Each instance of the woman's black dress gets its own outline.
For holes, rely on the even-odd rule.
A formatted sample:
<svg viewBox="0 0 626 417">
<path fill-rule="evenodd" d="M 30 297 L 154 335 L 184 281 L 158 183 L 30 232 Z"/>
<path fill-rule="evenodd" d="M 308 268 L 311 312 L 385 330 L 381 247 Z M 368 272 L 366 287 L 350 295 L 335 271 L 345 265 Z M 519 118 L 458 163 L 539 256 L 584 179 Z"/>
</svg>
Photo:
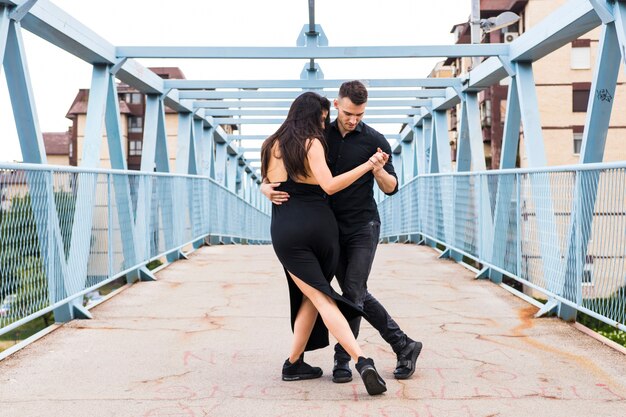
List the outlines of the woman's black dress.
<svg viewBox="0 0 626 417">
<path fill-rule="evenodd" d="M 286 192 L 291 196 L 288 201 L 280 205 L 272 205 L 271 233 L 272 243 L 277 257 L 284 267 L 288 282 L 291 308 L 291 325 L 293 330 L 295 319 L 302 302 L 303 294 L 290 277 L 287 271 L 306 283 L 334 299 L 343 315 L 349 320 L 364 314 L 357 306 L 334 291 L 330 284 L 336 269 L 339 253 L 338 227 L 326 195 L 319 185 L 299 183 L 289 179 L 275 189 Z M 328 331 L 323 322 L 319 314 L 305 350 L 309 351 L 329 346 Z"/>
</svg>

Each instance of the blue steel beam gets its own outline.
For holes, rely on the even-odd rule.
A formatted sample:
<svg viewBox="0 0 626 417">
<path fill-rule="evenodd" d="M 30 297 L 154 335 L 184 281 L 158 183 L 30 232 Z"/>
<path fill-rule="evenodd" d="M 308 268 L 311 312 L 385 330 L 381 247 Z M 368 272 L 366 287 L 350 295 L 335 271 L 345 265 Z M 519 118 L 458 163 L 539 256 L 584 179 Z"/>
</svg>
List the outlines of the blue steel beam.
<svg viewBox="0 0 626 417">
<path fill-rule="evenodd" d="M 39 0 L 20 21 L 23 28 L 56 46 L 89 63 L 115 65 L 119 63 L 119 59 L 115 53 L 115 47 L 87 27 L 53 4 L 46 0 Z M 141 65 L 137 61 L 129 59 L 124 63 L 116 74 L 117 78 L 146 94 L 162 94 L 166 92 L 161 78 Z M 178 100 L 174 93 L 165 97 L 164 101 L 167 106 L 177 111 L 194 111 L 189 107 L 183 106 Z M 4 4 L 17 6 L 24 3 L 10 0 L 3 0 Z M 28 117 L 24 113 L 22 117 Z"/>
<path fill-rule="evenodd" d="M 480 122 L 480 112 L 479 108 L 478 97 L 476 93 L 469 92 L 465 94 L 465 100 L 466 104 L 465 108 L 467 120 L 471 159 L 471 170 L 476 171 L 483 171 L 487 169 L 485 159 L 482 129 Z"/>
<path fill-rule="evenodd" d="M 511 44 L 510 51 L 508 55 L 511 61 L 536 61 L 583 35 L 601 24 L 601 20 L 594 9 L 587 0 L 571 0 L 548 16 Z"/>
<path fill-rule="evenodd" d="M 519 181 L 517 176 L 511 175 L 504 177 L 499 177 L 496 198 L 494 218 L 494 235 L 492 247 L 492 264 L 502 266 L 505 256 L 505 246 L 500 243 L 506 241 L 510 222 L 510 206 L 515 190 L 519 195 Z M 517 76 L 512 76 L 509 85 L 500 163 L 500 169 L 515 169 L 519 143 L 521 117 L 517 83 Z M 495 282 L 501 282 L 502 274 L 492 269 L 490 273 L 491 280 Z M 516 225 L 520 220 L 520 216 L 516 216 Z M 516 207 L 520 204 L 517 198 Z M 519 277 L 521 272 L 517 271 Z"/>
<path fill-rule="evenodd" d="M 8 37 L 9 28 L 13 23 L 9 17 L 10 12 L 8 8 L 4 6 L 0 6 L 0 63 L 3 63 L 5 54 L 6 45 Z M 1 71 L 1 65 L 0 68 Z"/>
<path fill-rule="evenodd" d="M 229 134 L 227 137 L 229 142 L 233 140 L 251 140 L 262 141 L 266 139 L 270 135 L 242 135 Z M 397 141 L 401 139 L 399 134 L 394 134 L 390 133 L 388 134 L 382 133 L 388 141 L 393 140 Z"/>
<path fill-rule="evenodd" d="M 288 113 L 288 109 L 209 109 L 204 113 L 213 117 L 236 116 L 279 116 L 286 117 Z M 367 116 L 398 116 L 412 116 L 421 114 L 421 108 L 416 107 L 412 108 L 388 109 L 371 109 L 367 108 L 366 113 Z M 337 111 L 331 108 L 330 117 L 334 119 L 337 115 Z"/>
<path fill-rule="evenodd" d="M 352 80 L 348 79 L 317 79 L 285 80 L 172 80 L 164 80 L 164 89 L 180 89 L 178 90 L 193 89 L 239 88 L 296 88 L 309 89 L 338 88 L 344 82 Z M 416 79 L 360 79 L 369 89 L 380 87 L 417 87 L 442 88 L 458 86 L 462 85 L 462 80 L 455 78 L 420 78 Z"/>
<path fill-rule="evenodd" d="M 437 157 L 437 165 L 436 163 L 437 170 L 432 172 L 451 172 L 451 152 L 449 135 L 448 130 L 448 119 L 446 111 L 433 111 L 433 147 L 436 143 Z"/>
<path fill-rule="evenodd" d="M 521 118 L 524 131 L 524 144 L 530 167 L 543 167 L 547 165 L 535 85 L 531 63 L 525 62 L 515 62 L 514 64 L 517 75 L 517 86 L 521 112 Z M 546 183 L 545 179 L 538 175 L 530 177 L 532 198 L 537 216 L 537 221 L 539 225 L 539 239 L 541 254 L 545 276 L 556 276 L 560 270 L 562 258 L 560 247 L 557 241 L 557 234 L 552 195 L 550 183 Z M 549 291 L 558 294 L 563 285 L 550 280 Z"/>
<path fill-rule="evenodd" d="M 464 89 L 459 88 L 447 87 L 443 96 L 442 95 L 443 99 L 437 100 L 436 105 L 435 102 L 431 102 L 432 110 L 448 110 L 453 108 L 460 103 L 461 99 L 459 95 L 459 92 L 463 93 Z M 424 105 L 428 107 L 428 104 Z"/>
<path fill-rule="evenodd" d="M 35 4 L 39 0 L 26 0 L 18 6 L 11 11 L 10 18 L 18 23 L 24 17 Z"/>
<path fill-rule="evenodd" d="M 46 0 L 39 0 L 28 12 L 21 21 L 21 26 L 25 29 L 56 46 L 85 61 L 92 64 L 100 64 L 115 65 L 120 62 L 115 52 L 115 47 L 97 34 L 55 5 Z M 146 94 L 162 94 L 166 92 L 161 78 L 152 72 L 148 70 L 135 60 L 129 59 L 124 63 L 116 74 L 117 78 Z M 165 105 L 177 111 L 193 111 L 193 109 L 183 106 L 174 95 L 168 95 L 165 99 Z M 25 3 L 12 0 L 3 0 L 2 3 L 13 6 L 19 6 Z M 21 117 L 28 117 L 26 113 Z"/>
<path fill-rule="evenodd" d="M 607 3 L 603 0 L 588 0 L 589 2 L 595 10 L 598 16 L 601 20 L 603 24 L 607 24 L 613 22 L 615 18 L 611 10 L 607 5 Z"/>
<path fill-rule="evenodd" d="M 195 154 L 192 148 L 194 147 L 192 130 L 193 128 L 193 115 L 190 113 L 179 112 L 178 115 L 178 128 L 177 145 L 176 168 L 176 172 L 182 174 L 194 174 L 197 172 L 190 172 L 193 168 L 191 162 L 191 155 Z"/>
<path fill-rule="evenodd" d="M 138 240 L 135 227 L 129 179 L 127 175 L 113 175 L 112 180 L 119 225 L 127 225 L 131 229 L 121 237 L 124 257 L 124 270 L 129 269 L 138 263 L 136 244 Z M 121 127 L 117 88 L 112 67 L 108 82 L 105 116 L 105 122 L 110 160 L 112 169 L 127 170 Z M 126 275 L 127 282 L 133 282 L 140 278 L 137 270 Z"/>
<path fill-rule="evenodd" d="M 222 124 L 226 125 L 231 124 L 235 125 L 252 124 L 282 124 L 285 118 L 222 118 L 216 117 L 214 119 L 217 124 Z M 394 118 L 388 117 L 368 117 L 366 112 L 366 115 L 363 120 L 364 122 L 369 124 L 374 123 L 411 123 L 414 119 L 410 117 L 398 117 Z"/>
<path fill-rule="evenodd" d="M 37 113 L 25 55 L 19 22 L 7 21 L 5 15 L 2 22 L 2 28 L 6 33 L 6 45 L 4 49 L 3 65 L 5 73 L 16 126 L 24 162 L 35 163 L 46 163 L 46 153 L 44 147 L 42 134 L 39 128 Z"/>
<path fill-rule="evenodd" d="M 580 163 L 588 163 L 601 162 L 603 158 L 613 104 L 621 60 L 620 46 L 615 23 L 603 26 L 599 47 L 598 55 L 589 102 L 580 156 Z"/>
<path fill-rule="evenodd" d="M 5 74 L 23 159 L 25 163 L 47 164 L 47 158 L 39 125 L 26 57 L 24 50 L 20 24 L 9 19 L 7 8 L 3 8 L 0 18 L 0 48 L 2 48 L 2 64 Z M 61 235 L 57 210 L 42 211 L 33 209 L 40 249 L 46 270 L 46 277 L 48 281 L 48 294 L 51 304 L 65 298 L 64 279 L 67 275 L 66 254 Z M 38 175 L 34 173 L 26 176 L 31 191 L 31 204 L 35 207 L 55 207 L 55 202 L 51 175 Z M 69 307 L 55 309 L 55 319 L 60 321 L 71 315 Z"/>
<path fill-rule="evenodd" d="M 487 170 L 484 151 L 482 128 L 480 122 L 480 113 L 478 99 L 478 94 L 473 92 L 465 93 L 467 132 L 469 136 L 469 145 L 471 165 L 471 170 L 476 171 L 483 171 Z M 477 177 L 478 183 L 474 185 L 474 198 L 480 208 L 478 219 L 478 224 L 480 232 L 479 247 L 479 251 L 484 259 L 491 259 L 493 236 L 493 219 L 491 210 L 488 177 L 484 175 Z"/>
<path fill-rule="evenodd" d="M 234 91 L 217 91 L 195 90 L 183 90 L 179 92 L 179 99 L 294 99 L 303 93 L 300 91 L 267 91 L 263 90 L 253 91 L 248 90 Z M 412 90 L 374 90 L 368 92 L 368 98 L 423 98 L 446 97 L 446 89 L 414 89 Z M 337 91 L 324 91 L 319 93 L 331 97 L 336 95 Z"/>
<path fill-rule="evenodd" d="M 626 3 L 622 0 L 613 3 L 613 8 L 615 19 L 616 19 L 615 24 L 617 33 L 617 37 L 619 42 L 622 59 L 626 65 Z"/>
<path fill-rule="evenodd" d="M 245 108 L 289 108 L 294 100 L 223 100 L 215 99 L 213 100 L 197 100 L 193 101 L 193 108 Z M 368 111 L 373 108 L 386 107 L 396 107 L 417 106 L 415 107 L 427 106 L 431 104 L 431 100 L 427 99 L 400 99 L 396 100 L 370 99 L 367 107 Z"/>
<path fill-rule="evenodd" d="M 69 254 L 67 261 L 69 274 L 66 278 L 66 286 L 69 294 L 75 294 L 84 289 L 87 276 L 88 259 L 90 254 L 92 230 L 94 223 L 94 214 L 96 202 L 98 174 L 82 173 L 78 175 L 78 186 L 76 196 L 76 203 L 72 225 L 71 240 Z M 91 87 L 88 102 L 81 162 L 82 167 L 89 168 L 98 168 L 100 161 L 100 152 L 106 112 L 107 97 L 109 92 L 110 66 L 103 64 L 93 65 Z M 72 300 L 69 306 L 72 310 L 70 318 L 75 318 L 75 310 L 78 310 L 80 315 L 90 317 L 82 305 L 82 298 Z"/>
<path fill-rule="evenodd" d="M 482 57 L 502 55 L 508 54 L 508 44 L 458 44 L 454 45 L 379 46 L 335 47 L 324 46 L 312 47 L 227 47 L 151 46 L 118 46 L 115 53 L 119 57 L 142 58 L 214 59 L 351 59 L 374 58 L 422 58 L 445 57 Z"/>
<path fill-rule="evenodd" d="M 456 171 L 461 172 L 470 171 L 472 158 L 470 142 L 470 138 L 467 111 L 467 104 L 466 100 L 462 100 L 460 110 L 458 116 L 459 120 L 459 124 L 457 140 L 456 167 Z"/>
<path fill-rule="evenodd" d="M 417 125 L 422 128 L 421 136 L 418 131 L 417 140 L 418 138 L 418 144 L 417 148 L 418 152 L 418 171 L 422 174 L 429 173 L 430 169 L 431 150 L 432 122 L 432 117 L 423 117 L 421 120 L 421 125 Z"/>
<path fill-rule="evenodd" d="M 626 58 L 625 39 L 626 27 L 625 23 L 626 5 L 616 3 L 614 7 L 614 21 L 604 25 L 600 39 L 598 55 L 591 89 L 580 157 L 582 164 L 603 162 L 604 153 L 621 61 Z M 578 299 L 569 299 L 578 303 L 582 302 L 582 294 L 576 290 L 581 279 L 582 268 L 580 264 L 585 262 L 587 254 L 600 178 L 599 171 L 577 172 L 575 188 L 575 201 L 584 201 L 586 204 L 576 204 L 569 226 L 564 276 L 564 287 L 561 293 L 565 296 L 575 294 Z M 568 320 L 576 319 L 576 310 L 569 306 L 559 305 L 559 316 Z"/>
</svg>

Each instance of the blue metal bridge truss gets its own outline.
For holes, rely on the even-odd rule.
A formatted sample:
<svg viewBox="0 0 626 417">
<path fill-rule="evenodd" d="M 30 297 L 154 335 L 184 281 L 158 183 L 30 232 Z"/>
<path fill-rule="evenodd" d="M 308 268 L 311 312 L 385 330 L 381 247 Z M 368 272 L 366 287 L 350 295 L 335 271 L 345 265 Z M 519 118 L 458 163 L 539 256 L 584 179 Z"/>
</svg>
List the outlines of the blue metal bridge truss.
<svg viewBox="0 0 626 417">
<path fill-rule="evenodd" d="M 9 202 L 0 213 L 2 252 L 0 263 L 3 299 L 12 296 L 10 313 L 0 311 L 0 335 L 53 310 L 57 321 L 90 316 L 82 304 L 83 295 L 123 275 L 130 281 L 154 278 L 145 265 L 155 258 L 180 259 L 187 244 L 196 248 L 206 242 L 265 243 L 269 240 L 269 203 L 260 196 L 258 159 L 249 155 L 259 147 L 243 148 L 238 140 L 263 140 L 263 136 L 227 134 L 219 125 L 280 124 L 292 99 L 303 91 L 314 90 L 333 97 L 343 80 L 324 79 L 319 62 L 325 59 L 468 57 L 486 58 L 461 78 L 365 79 L 371 94 L 365 122 L 392 123 L 405 128 L 385 133 L 391 143 L 401 188 L 396 196 L 379 200 L 385 241 L 414 241 L 444 248 L 442 255 L 459 261 L 474 260 L 484 268 L 475 272 L 500 284 L 504 274 L 549 297 L 541 312 L 554 311 L 569 320 L 580 310 L 626 331 L 626 164 L 602 162 L 620 65 L 626 57 L 626 0 L 571 0 L 510 44 L 428 45 L 372 47 L 330 46 L 321 26 L 315 23 L 314 0 L 309 1 L 309 23 L 304 25 L 295 47 L 180 47 L 114 46 L 47 0 L 0 0 L 0 53 L 15 118 L 24 164 L 0 164 Z M 25 29 L 93 66 L 81 167 L 76 168 L 47 165 L 21 32 Z M 597 27 L 602 28 L 583 137 L 580 165 L 547 168 L 532 63 Z M 254 59 L 287 59 L 308 60 L 298 78 L 286 80 L 164 80 L 142 66 L 136 58 Z M 500 170 L 486 171 L 478 101 L 478 92 L 510 77 Z M 146 95 L 145 124 L 140 171 L 127 171 L 117 97 L 116 78 Z M 178 112 L 179 126 L 175 173 L 170 171 L 165 122 L 165 106 Z M 448 128 L 448 109 L 461 105 L 456 165 L 453 172 Z M 591 295 L 583 290 L 589 254 L 596 256 L 597 289 Z M 522 125 L 529 169 L 514 169 Z M 105 130 L 112 169 L 98 169 L 103 130 Z"/>
</svg>

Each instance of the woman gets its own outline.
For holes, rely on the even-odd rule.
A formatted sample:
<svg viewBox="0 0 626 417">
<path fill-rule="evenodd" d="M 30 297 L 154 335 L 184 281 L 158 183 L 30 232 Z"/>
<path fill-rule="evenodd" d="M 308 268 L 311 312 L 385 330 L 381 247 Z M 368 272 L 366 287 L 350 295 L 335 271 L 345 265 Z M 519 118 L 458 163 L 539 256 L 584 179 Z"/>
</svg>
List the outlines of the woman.
<svg viewBox="0 0 626 417">
<path fill-rule="evenodd" d="M 264 181 L 282 183 L 277 189 L 288 192 L 291 198 L 281 205 L 272 205 L 271 237 L 275 252 L 285 270 L 289 287 L 291 310 L 291 322 L 294 335 L 289 357 L 283 365 L 282 379 L 286 381 L 317 378 L 323 374 L 319 367 L 312 367 L 303 361 L 303 352 L 329 346 L 328 330 L 352 357 L 370 395 L 380 394 L 386 391 L 386 385 L 376 370 L 372 359 L 365 358 L 346 320 L 364 314 L 358 307 L 335 292 L 330 285 L 338 261 L 339 249 L 337 224 L 326 197 L 345 188 L 374 167 L 384 157 L 380 154 L 373 155 L 369 161 L 344 174 L 333 177 L 326 163 L 324 129 L 329 114 L 330 102 L 316 93 L 308 92 L 299 96 L 290 107 L 286 120 L 274 134 L 265 140 L 261 149 L 262 173 Z"/>
</svg>

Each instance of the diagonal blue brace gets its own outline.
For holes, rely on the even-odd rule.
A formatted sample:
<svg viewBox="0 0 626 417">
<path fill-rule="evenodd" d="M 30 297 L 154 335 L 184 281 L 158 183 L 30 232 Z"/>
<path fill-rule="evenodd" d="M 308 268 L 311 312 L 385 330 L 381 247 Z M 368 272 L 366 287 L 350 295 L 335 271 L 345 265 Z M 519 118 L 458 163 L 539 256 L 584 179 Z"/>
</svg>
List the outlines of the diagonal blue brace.
<svg viewBox="0 0 626 417">
<path fill-rule="evenodd" d="M 16 22 L 20 22 L 28 13 L 37 2 L 39 0 L 27 0 L 18 6 L 13 10 L 11 12 L 9 17 Z"/>
<path fill-rule="evenodd" d="M 561 287 L 557 273 L 561 269 L 562 256 L 559 244 L 557 240 L 557 231 L 551 186 L 542 175 L 530 174 L 529 179 L 531 187 L 532 199 L 536 213 L 536 220 L 541 226 L 538 237 L 543 265 L 543 272 L 547 282 L 547 289 L 553 293 L 559 294 Z M 535 85 L 531 62 L 516 62 L 517 82 L 517 90 L 519 98 L 522 124 L 524 128 L 524 142 L 530 167 L 546 167 L 545 149 L 542 132 Z M 557 274 L 556 281 L 550 278 Z"/>
<path fill-rule="evenodd" d="M 4 69 L 19 141 L 24 162 L 43 164 L 48 163 L 39 124 L 24 48 L 20 24 L 9 19 L 7 7 L 0 7 L 0 56 Z M 31 195 L 33 207 L 42 207 L 46 210 L 33 210 L 39 243 L 48 282 L 48 295 L 50 303 L 55 303 L 69 297 L 64 284 L 68 274 L 67 269 L 65 248 L 62 240 L 59 219 L 54 198 L 53 179 L 51 174 L 28 172 L 27 181 Z M 55 321 L 67 321 L 72 316 L 67 304 L 54 309 Z"/>
<path fill-rule="evenodd" d="M 83 172 L 78 174 L 78 185 L 74 218 L 72 225 L 71 240 L 69 254 L 67 261 L 69 274 L 66 278 L 66 287 L 70 295 L 84 290 L 88 275 L 88 265 L 91 252 L 91 239 L 93 231 L 97 197 L 98 183 L 98 174 Z M 97 64 L 93 66 L 91 87 L 88 101 L 87 116 L 81 166 L 89 168 L 97 168 L 100 160 L 100 153 L 105 117 L 110 74 L 108 65 Z M 82 297 L 71 301 L 72 315 L 74 311 L 82 305 Z"/>
<path fill-rule="evenodd" d="M 478 215 L 479 245 L 478 250 L 482 258 L 491 262 L 491 243 L 493 240 L 493 222 L 491 210 L 488 176 L 484 175 L 479 175 L 475 177 L 474 190 L 474 198 L 477 203 L 479 208 Z M 471 171 L 486 171 L 486 164 L 484 150 L 482 128 L 480 122 L 480 115 L 478 99 L 478 94 L 473 92 L 469 92 L 465 94 L 467 132 L 469 135 L 469 141 L 471 165 Z"/>
<path fill-rule="evenodd" d="M 140 281 L 157 281 L 156 276 L 144 265 L 138 269 L 138 272 Z"/>
<path fill-rule="evenodd" d="M 550 298 L 544 305 L 537 313 L 535 313 L 534 317 L 538 318 L 556 312 L 559 306 L 559 302 L 554 299 Z"/>
<path fill-rule="evenodd" d="M 491 268 L 487 267 L 483 267 L 483 269 L 482 269 L 476 274 L 475 279 L 486 279 L 490 278 L 490 274 Z"/>
<path fill-rule="evenodd" d="M 514 203 L 517 209 L 519 205 L 519 199 L 513 200 L 513 193 L 517 191 L 516 195 L 519 195 L 517 174 L 498 176 L 498 186 L 496 196 L 494 227 L 494 234 L 492 248 L 492 265 L 504 267 L 506 245 L 501 244 L 506 241 L 510 226 L 510 206 Z M 516 76 L 512 75 L 508 91 L 507 103 L 500 168 L 505 169 L 515 168 L 519 142 L 521 118 Z M 501 282 L 503 274 L 494 270 L 491 274 L 491 279 L 495 282 Z M 519 248 L 521 238 L 516 229 L 516 241 Z M 518 215 L 515 220 L 516 226 L 521 221 Z M 519 269 L 516 273 L 521 277 Z"/>
<path fill-rule="evenodd" d="M 137 230 L 135 226 L 129 176 L 125 175 L 112 175 L 113 193 L 117 210 L 117 216 L 119 224 L 128 229 L 126 233 L 122 233 L 121 237 L 124 259 L 123 270 L 129 269 L 139 262 L 137 244 Z M 121 127 L 118 96 L 116 83 L 113 76 L 114 72 L 112 68 L 108 77 L 108 86 L 106 102 L 105 119 L 108 146 L 112 169 L 127 170 L 123 138 Z M 132 283 L 139 279 L 138 275 L 131 272 L 125 276 L 127 283 Z M 112 255 L 113 257 L 112 242 L 109 242 L 109 250 L 110 264 L 113 265 Z"/>
<path fill-rule="evenodd" d="M 9 32 L 9 28 L 15 24 L 13 23 L 9 17 L 9 9 L 4 6 L 0 6 L 0 63 L 4 63 L 5 53 Z M 1 71 L 2 66 L 0 66 Z"/>
<path fill-rule="evenodd" d="M 614 21 L 616 19 L 610 9 L 608 8 L 605 0 L 588 0 L 594 9 L 598 16 L 602 21 L 603 24 L 608 24 Z"/>
<path fill-rule="evenodd" d="M 602 162 L 604 153 L 621 61 L 620 49 L 625 45 L 619 41 L 619 31 L 624 32 L 624 18 L 626 14 L 622 13 L 616 4 L 616 18 L 615 22 L 604 25 L 600 39 L 598 55 L 589 101 L 587 116 L 580 155 L 580 162 L 584 164 Z M 570 221 L 562 292 L 565 297 L 578 304 L 582 304 L 582 275 L 588 252 L 588 247 L 592 226 L 600 176 L 599 171 L 581 171 L 576 174 L 575 197 L 576 205 L 573 209 L 573 214 Z M 559 304 L 558 316 L 566 320 L 574 320 L 577 314 L 577 310 L 565 304 Z"/>
</svg>

